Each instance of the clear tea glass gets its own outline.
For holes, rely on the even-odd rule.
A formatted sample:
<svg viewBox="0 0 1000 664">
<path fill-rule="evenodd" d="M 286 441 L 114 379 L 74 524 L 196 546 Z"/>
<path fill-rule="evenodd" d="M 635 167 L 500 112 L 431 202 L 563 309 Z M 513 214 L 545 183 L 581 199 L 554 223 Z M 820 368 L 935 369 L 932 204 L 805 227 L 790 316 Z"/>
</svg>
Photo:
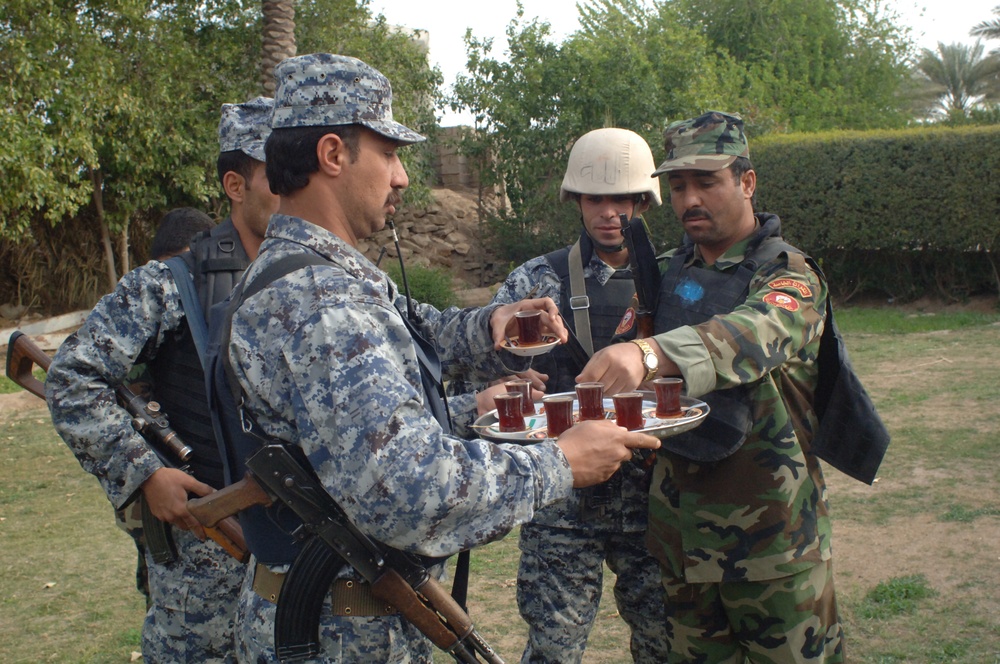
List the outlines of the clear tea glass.
<svg viewBox="0 0 1000 664">
<path fill-rule="evenodd" d="M 605 419 L 605 413 L 603 403 L 603 384 L 596 382 L 590 382 L 588 383 L 581 383 L 576 385 L 577 400 L 579 404 L 579 408 L 580 420 L 596 420 Z"/>
<path fill-rule="evenodd" d="M 518 345 L 527 345 L 538 344 L 542 342 L 541 327 L 541 310 L 537 310 L 520 311 L 515 313 L 515 318 L 518 329 Z"/>
<path fill-rule="evenodd" d="M 573 407 L 575 399 L 571 394 L 545 396 L 542 400 L 547 420 L 547 436 L 555 439 L 574 424 Z"/>
<path fill-rule="evenodd" d="M 494 402 L 496 407 L 499 424 L 499 430 L 506 433 L 522 431 L 526 430 L 526 424 L 521 409 L 521 394 L 508 392 L 501 394 L 494 395 Z"/>
<path fill-rule="evenodd" d="M 504 383 L 507 392 L 520 394 L 522 399 L 522 415 L 533 415 L 537 413 L 531 395 L 531 382 L 526 379 L 514 379 Z"/>
<path fill-rule="evenodd" d="M 638 392 L 627 392 L 613 395 L 613 399 L 617 424 L 629 430 L 634 430 L 643 428 L 645 423 L 642 413 L 643 395 Z"/>
<path fill-rule="evenodd" d="M 656 395 L 657 404 L 655 414 L 657 418 L 669 418 L 680 417 L 683 413 L 680 404 L 680 396 L 683 383 L 683 379 L 674 377 L 672 378 L 657 378 L 652 381 Z"/>
</svg>

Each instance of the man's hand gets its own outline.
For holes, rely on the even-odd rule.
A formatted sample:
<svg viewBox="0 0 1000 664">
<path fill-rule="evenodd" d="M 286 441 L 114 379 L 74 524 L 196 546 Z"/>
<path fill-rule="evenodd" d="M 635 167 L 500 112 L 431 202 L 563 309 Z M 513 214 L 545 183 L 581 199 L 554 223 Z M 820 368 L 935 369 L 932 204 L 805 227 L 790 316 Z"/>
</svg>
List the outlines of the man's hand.
<svg viewBox="0 0 1000 664">
<path fill-rule="evenodd" d="M 604 386 L 604 394 L 609 396 L 618 393 L 636 390 L 647 373 L 642 361 L 644 352 L 634 343 L 617 343 L 600 350 L 593 355 L 576 379 L 576 383 L 587 382 L 601 382 Z M 651 344 L 655 348 L 657 344 Z"/>
<path fill-rule="evenodd" d="M 504 305 L 498 308 L 492 313 L 490 321 L 492 334 L 494 342 L 494 348 L 498 350 L 507 336 L 517 335 L 517 325 L 514 317 L 517 311 L 538 309 L 542 311 L 542 328 L 544 333 L 557 337 L 562 344 L 568 340 L 568 333 L 564 325 L 557 306 L 550 297 L 535 299 L 523 300 L 513 303 Z"/>
<path fill-rule="evenodd" d="M 506 388 L 503 384 L 514 377 L 507 377 L 494 382 L 484 390 L 476 393 L 476 402 L 478 415 L 482 416 L 496 408 L 493 398 L 495 395 L 506 393 Z M 537 389 L 533 383 L 531 391 L 531 397 L 533 401 L 538 402 L 545 395 L 544 391 Z M 516 376 L 520 377 L 521 373 Z M 542 386 L 544 389 L 544 382 Z"/>
<path fill-rule="evenodd" d="M 546 383 L 549 379 L 549 375 L 530 368 L 522 372 L 519 372 L 510 376 L 505 376 L 491 382 L 490 386 L 502 384 L 513 379 L 525 379 L 530 381 L 533 390 L 544 393 L 546 388 Z M 542 397 L 537 395 L 533 395 L 536 400 Z"/>
<path fill-rule="evenodd" d="M 593 420 L 582 422 L 570 428 L 558 438 L 557 444 L 565 455 L 573 471 L 575 488 L 590 486 L 608 480 L 620 467 L 625 462 L 632 459 L 632 448 L 657 449 L 661 446 L 659 439 L 647 434 L 631 432 L 609 420 Z"/>
<path fill-rule="evenodd" d="M 187 508 L 187 502 L 190 492 L 202 497 L 212 492 L 214 488 L 197 480 L 181 470 L 170 468 L 159 468 L 141 486 L 144 498 L 154 516 L 180 529 L 192 531 L 203 542 L 206 536 L 203 527 Z"/>
</svg>

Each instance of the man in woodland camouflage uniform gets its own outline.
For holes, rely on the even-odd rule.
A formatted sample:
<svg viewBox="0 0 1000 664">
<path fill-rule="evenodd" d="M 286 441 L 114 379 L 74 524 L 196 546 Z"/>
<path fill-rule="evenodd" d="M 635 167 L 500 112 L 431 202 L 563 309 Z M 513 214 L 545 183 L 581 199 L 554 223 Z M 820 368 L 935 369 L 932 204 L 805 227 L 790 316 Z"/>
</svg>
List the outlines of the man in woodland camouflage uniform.
<svg viewBox="0 0 1000 664">
<path fill-rule="evenodd" d="M 223 485 L 222 463 L 211 427 L 203 372 L 187 312 L 172 267 L 155 259 L 123 276 L 113 292 L 101 298 L 81 328 L 60 347 L 47 374 L 46 395 L 55 428 L 76 455 L 83 468 L 97 477 L 115 509 L 121 509 L 141 500 L 155 518 L 168 523 L 177 554 L 171 562 L 147 550 L 150 602 L 142 632 L 143 661 L 157 664 L 234 662 L 233 620 L 244 567 L 210 539 L 186 507 L 189 494 L 204 495 Z M 264 169 L 263 145 L 269 130 L 270 99 L 259 97 L 244 104 L 223 104 L 219 128 L 220 150 L 216 168 L 231 206 L 231 217 L 193 240 L 190 251 L 181 255 L 193 282 L 204 316 L 212 302 L 223 300 L 258 249 L 277 198 L 268 189 Z M 135 365 L 146 363 L 156 396 L 176 433 L 192 448 L 191 474 L 165 466 L 133 427 L 129 413 L 117 404 L 114 389 L 125 381 Z"/>
<path fill-rule="evenodd" d="M 256 421 L 255 431 L 304 455 L 324 487 L 361 531 L 384 544 L 420 555 L 445 556 L 499 538 L 545 505 L 570 495 L 573 486 L 604 481 L 632 454 L 626 445 L 658 446 L 655 439 L 602 422 L 581 424 L 559 439 L 527 447 L 461 439 L 447 433 L 447 420 L 434 417 L 441 391 L 428 388 L 421 376 L 421 355 L 440 354 L 445 374 L 457 369 L 481 381 L 501 373 L 500 342 L 515 329 L 515 311 L 539 308 L 550 331 L 566 339 L 554 302 L 547 298 L 475 309 L 439 311 L 429 305 L 413 304 L 419 320 L 410 320 L 406 298 L 393 282 L 357 250 L 357 242 L 381 229 L 400 201 L 408 180 L 396 149 L 425 139 L 392 119 L 390 81 L 366 63 L 346 56 L 313 53 L 285 60 L 274 69 L 277 85 L 271 137 L 266 145 L 268 179 L 281 200 L 258 259 L 245 275 L 251 292 L 233 314 L 228 356 L 241 394 L 241 414 Z M 322 662 L 431 662 L 430 642 L 392 607 L 375 600 L 367 583 L 346 563 L 323 600 L 319 633 Z M 266 512 L 240 514 L 254 559 L 240 597 L 238 637 L 241 662 L 275 662 L 274 624 L 279 602 L 289 599 L 265 588 L 279 588 L 298 554 L 295 541 Z M 321 259 L 258 285 L 253 281 L 289 257 Z M 237 435 L 226 441 L 232 459 L 246 458 L 246 452 L 231 447 L 260 445 Z"/>
<path fill-rule="evenodd" d="M 818 425 L 811 398 L 818 378 L 816 361 L 823 325 L 828 286 L 802 253 L 781 240 L 778 216 L 752 212 L 756 181 L 740 117 L 712 111 L 702 116 L 670 124 L 665 131 L 666 160 L 656 172 L 667 175 L 673 207 L 686 232 L 683 245 L 669 255 L 660 290 L 652 352 L 659 376 L 683 376 L 688 396 L 703 397 L 713 408 L 710 416 L 698 429 L 664 441 L 653 474 L 647 544 L 660 563 L 667 596 L 667 630 L 671 648 L 670 662 L 844 662 L 843 630 L 838 618 L 832 574 L 831 527 L 821 466 L 809 445 Z M 616 344 L 595 355 L 580 380 L 601 380 L 611 392 L 635 388 L 644 379 L 644 352 L 633 343 Z"/>
<path fill-rule="evenodd" d="M 530 627 L 522 662 L 580 662 L 601 601 L 605 562 L 615 575 L 614 594 L 619 613 L 630 628 L 630 649 L 634 662 L 664 662 L 668 651 L 663 630 L 664 612 L 658 567 L 645 546 L 649 476 L 647 469 L 628 463 L 606 483 L 575 491 L 572 499 L 549 506 L 521 528 L 517 596 L 520 613 Z M 635 218 L 660 201 L 659 181 L 651 176 L 656 166 L 647 142 L 635 132 L 619 128 L 600 128 L 582 135 L 571 148 L 559 200 L 572 203 L 580 212 L 580 238 L 575 244 L 529 260 L 511 272 L 492 301 L 502 303 L 518 302 L 532 292 L 558 301 L 562 317 L 586 346 L 599 350 L 610 343 L 615 334 L 626 334 L 635 326 L 634 284 L 619 215 Z M 547 393 L 572 392 L 584 363 L 562 346 L 534 360 L 532 367 L 543 375 Z M 571 271 L 576 270 L 585 290 L 575 293 Z"/>
</svg>

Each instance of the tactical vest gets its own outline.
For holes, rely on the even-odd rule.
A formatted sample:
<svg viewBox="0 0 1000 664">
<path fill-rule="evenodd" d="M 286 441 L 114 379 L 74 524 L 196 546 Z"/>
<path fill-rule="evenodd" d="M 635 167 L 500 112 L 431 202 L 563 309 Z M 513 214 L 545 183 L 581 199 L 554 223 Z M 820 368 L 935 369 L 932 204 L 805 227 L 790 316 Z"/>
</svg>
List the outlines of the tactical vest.
<svg viewBox="0 0 1000 664">
<path fill-rule="evenodd" d="M 157 349 L 156 357 L 148 364 L 156 398 L 174 429 L 193 451 L 190 467 L 196 478 L 218 489 L 224 486 L 222 462 L 214 434 L 205 386 L 204 372 L 187 322 L 168 336 L 166 342 Z M 192 249 L 182 255 L 191 271 L 203 308 L 197 315 L 207 316 L 211 304 L 223 301 L 250 262 L 231 220 L 227 220 L 215 227 L 196 236 L 192 241 Z M 185 320 L 191 314 L 185 310 Z"/>
<path fill-rule="evenodd" d="M 246 472 L 245 460 L 256 452 L 267 442 L 261 429 L 242 407 L 242 390 L 228 363 L 228 351 L 233 314 L 245 300 L 283 276 L 308 265 L 331 265 L 330 261 L 314 253 L 301 253 L 284 257 L 264 269 L 250 283 L 241 283 L 233 293 L 230 300 L 214 307 L 211 313 L 209 363 L 212 381 L 210 391 L 213 407 L 212 415 L 220 443 L 225 447 L 226 483 L 240 479 Z M 301 525 L 301 520 L 288 508 L 278 502 L 267 508 L 253 507 L 240 513 L 240 521 L 248 548 L 260 563 L 270 565 L 292 564 L 300 553 L 301 545 L 292 535 Z M 424 339 L 405 311 L 399 311 L 413 340 L 413 346 L 418 359 L 426 407 L 447 434 L 451 431 L 442 382 L 440 361 L 433 344 Z M 307 467 L 311 466 L 297 445 L 286 445 Z"/>
<path fill-rule="evenodd" d="M 585 278 L 586 293 L 589 300 L 589 313 L 592 338 L 595 352 L 609 345 L 612 338 L 628 307 L 635 292 L 635 287 L 630 269 L 617 269 L 605 285 L 601 285 L 594 274 Z M 549 353 L 535 358 L 533 368 L 550 376 L 545 388 L 549 394 L 574 391 L 576 382 L 575 377 L 585 368 L 560 344 Z M 545 255 L 545 259 L 556 273 L 562 285 L 560 300 L 558 304 L 564 323 L 576 333 L 574 315 L 570 303 L 570 282 L 569 259 L 570 247 L 565 247 Z M 588 237 L 584 234 L 581 240 L 581 258 L 584 265 L 589 262 L 593 249 Z"/>
<path fill-rule="evenodd" d="M 687 241 L 671 258 L 661 281 L 654 328 L 657 335 L 680 327 L 698 325 L 717 315 L 728 314 L 747 299 L 751 282 L 759 267 L 775 259 L 782 253 L 803 253 L 780 239 L 780 220 L 775 215 L 763 213 L 756 215 L 761 225 L 748 244 L 743 262 L 733 270 L 723 272 L 706 268 L 687 265 L 693 256 L 695 245 Z M 664 448 L 694 461 L 706 463 L 720 460 L 736 451 L 744 442 L 752 427 L 752 405 L 750 394 L 754 384 L 747 384 L 732 388 L 715 391 L 701 397 L 710 407 L 710 414 L 700 426 L 688 432 L 666 439 L 662 443 Z"/>
</svg>

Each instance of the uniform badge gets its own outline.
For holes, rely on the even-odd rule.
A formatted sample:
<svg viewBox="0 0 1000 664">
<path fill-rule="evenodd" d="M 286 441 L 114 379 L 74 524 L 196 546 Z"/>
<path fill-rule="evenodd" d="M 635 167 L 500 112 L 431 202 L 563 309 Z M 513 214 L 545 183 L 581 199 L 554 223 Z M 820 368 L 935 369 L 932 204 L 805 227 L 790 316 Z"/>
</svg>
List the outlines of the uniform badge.
<svg viewBox="0 0 1000 664">
<path fill-rule="evenodd" d="M 782 278 L 768 283 L 767 287 L 774 290 L 789 289 L 793 289 L 797 291 L 801 297 L 806 298 L 810 297 L 812 294 L 811 290 L 808 285 L 800 281 L 786 278 Z"/>
<path fill-rule="evenodd" d="M 634 307 L 630 306 L 624 314 L 615 332 L 615 335 L 623 334 L 631 330 L 635 323 L 636 316 Z"/>
<path fill-rule="evenodd" d="M 768 293 L 763 297 L 763 301 L 771 305 L 793 312 L 797 311 L 800 306 L 798 301 L 790 296 L 783 293 L 773 291 Z"/>
</svg>

